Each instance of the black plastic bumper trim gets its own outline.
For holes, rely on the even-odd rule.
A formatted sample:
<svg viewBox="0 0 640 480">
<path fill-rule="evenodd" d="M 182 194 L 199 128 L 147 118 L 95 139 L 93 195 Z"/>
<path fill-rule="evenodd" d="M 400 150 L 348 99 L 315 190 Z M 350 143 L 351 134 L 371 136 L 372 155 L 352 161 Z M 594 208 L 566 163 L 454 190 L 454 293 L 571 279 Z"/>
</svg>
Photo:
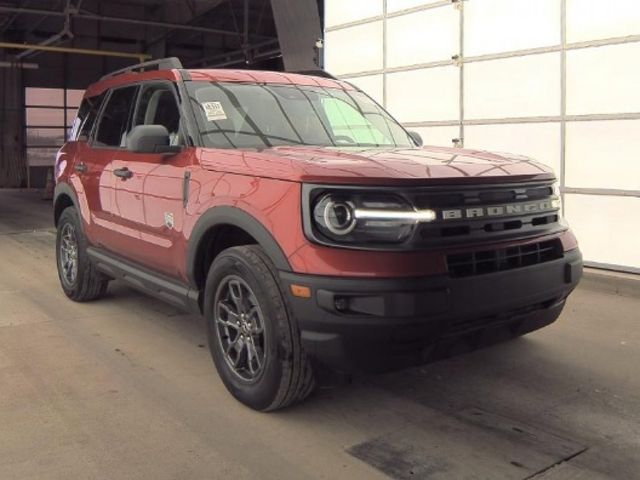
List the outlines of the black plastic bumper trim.
<svg viewBox="0 0 640 480">
<path fill-rule="evenodd" d="M 302 332 L 303 343 L 309 354 L 317 360 L 338 369 L 378 371 L 392 365 L 386 361 L 392 351 L 402 352 L 405 344 L 410 351 L 418 341 L 421 352 L 442 338 L 475 332 L 516 321 L 535 325 L 544 326 L 557 318 L 568 294 L 575 288 L 582 274 L 582 258 L 578 249 L 564 253 L 563 258 L 537 265 L 483 275 L 455 278 L 444 275 L 415 278 L 384 279 L 328 277 L 281 272 L 280 277 L 288 292 L 291 284 L 308 285 L 312 290 L 312 299 L 302 299 L 290 295 L 290 302 Z M 415 357 L 409 364 L 416 364 Z"/>
</svg>

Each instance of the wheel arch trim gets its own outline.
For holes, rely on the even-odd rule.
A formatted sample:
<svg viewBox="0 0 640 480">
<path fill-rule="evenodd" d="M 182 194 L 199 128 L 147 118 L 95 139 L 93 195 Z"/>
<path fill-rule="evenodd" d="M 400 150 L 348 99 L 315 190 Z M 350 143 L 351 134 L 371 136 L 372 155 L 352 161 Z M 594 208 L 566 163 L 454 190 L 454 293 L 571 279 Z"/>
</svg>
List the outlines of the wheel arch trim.
<svg viewBox="0 0 640 480">
<path fill-rule="evenodd" d="M 279 271 L 292 271 L 289 261 L 276 240 L 266 227 L 256 218 L 240 208 L 229 206 L 218 206 L 211 208 L 202 214 L 192 230 L 187 247 L 186 267 L 187 278 L 192 286 L 197 286 L 196 273 L 196 262 L 203 246 L 202 242 L 207 232 L 213 228 L 228 225 L 240 228 L 252 236 L 265 251 Z"/>
<path fill-rule="evenodd" d="M 80 212 L 77 194 L 69 184 L 60 182 L 56 185 L 54 191 L 53 201 L 54 211 L 54 225 L 57 226 L 59 216 L 57 214 L 56 209 L 59 199 L 63 196 L 69 197 L 74 207 Z"/>
</svg>

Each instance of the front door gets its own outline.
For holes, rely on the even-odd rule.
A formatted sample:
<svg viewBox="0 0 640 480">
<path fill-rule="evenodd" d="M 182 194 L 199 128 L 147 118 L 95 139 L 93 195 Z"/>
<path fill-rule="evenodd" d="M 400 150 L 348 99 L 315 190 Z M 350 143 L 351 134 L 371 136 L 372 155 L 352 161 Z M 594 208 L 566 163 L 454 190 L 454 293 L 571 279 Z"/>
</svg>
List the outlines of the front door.
<svg viewBox="0 0 640 480">
<path fill-rule="evenodd" d="M 193 149 L 186 149 L 176 154 L 161 154 L 135 153 L 125 149 L 118 151 L 113 160 L 112 167 L 115 177 L 114 220 L 117 224 L 120 235 L 118 251 L 121 255 L 165 274 L 177 276 L 180 269 L 180 255 L 176 255 L 177 242 L 181 237 L 184 210 L 185 174 L 192 162 Z M 140 125 L 163 125 L 169 133 L 172 145 L 184 145 L 184 138 L 181 132 L 180 112 L 174 85 L 167 82 L 153 82 L 141 85 L 130 128 Z"/>
</svg>

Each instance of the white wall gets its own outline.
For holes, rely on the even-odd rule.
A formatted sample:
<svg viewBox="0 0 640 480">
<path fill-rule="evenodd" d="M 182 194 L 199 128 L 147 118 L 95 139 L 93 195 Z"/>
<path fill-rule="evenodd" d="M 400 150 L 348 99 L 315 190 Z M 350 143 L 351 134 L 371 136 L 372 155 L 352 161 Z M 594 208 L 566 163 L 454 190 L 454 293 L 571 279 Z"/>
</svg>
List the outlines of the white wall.
<svg viewBox="0 0 640 480">
<path fill-rule="evenodd" d="M 640 0 L 467 0 L 454 3 L 448 0 L 325 0 L 325 69 L 365 89 L 403 123 L 422 134 L 427 144 L 452 146 L 454 138 L 466 147 L 527 154 L 553 167 L 562 185 L 566 216 L 577 234 L 587 263 L 640 273 Z"/>
</svg>

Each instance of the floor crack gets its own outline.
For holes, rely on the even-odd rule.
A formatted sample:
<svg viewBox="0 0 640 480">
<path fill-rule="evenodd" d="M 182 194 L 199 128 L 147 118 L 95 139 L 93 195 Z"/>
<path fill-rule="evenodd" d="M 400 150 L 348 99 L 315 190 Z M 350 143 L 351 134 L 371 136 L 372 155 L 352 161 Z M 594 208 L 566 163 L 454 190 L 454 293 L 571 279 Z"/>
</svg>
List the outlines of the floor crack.
<svg viewBox="0 0 640 480">
<path fill-rule="evenodd" d="M 537 472 L 536 472 L 531 475 L 524 478 L 523 480 L 532 480 L 538 478 L 542 475 L 555 468 L 561 465 L 570 461 L 583 453 L 588 450 L 589 447 L 584 447 L 583 449 L 569 456 L 559 460 L 549 466 L 544 468 Z"/>
</svg>

